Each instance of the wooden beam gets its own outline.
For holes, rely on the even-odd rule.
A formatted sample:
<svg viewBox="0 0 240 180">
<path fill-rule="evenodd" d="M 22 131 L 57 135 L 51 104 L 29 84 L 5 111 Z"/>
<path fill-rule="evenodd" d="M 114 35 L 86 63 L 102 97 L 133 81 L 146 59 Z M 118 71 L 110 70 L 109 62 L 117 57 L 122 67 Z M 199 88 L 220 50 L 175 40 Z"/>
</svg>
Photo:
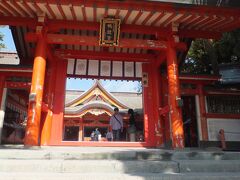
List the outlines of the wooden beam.
<svg viewBox="0 0 240 180">
<path fill-rule="evenodd" d="M 181 96 L 186 95 L 197 95 L 199 93 L 198 89 L 187 89 L 183 88 L 185 89 L 180 89 L 180 92 Z"/>
<path fill-rule="evenodd" d="M 60 29 L 71 29 L 82 30 L 99 31 L 100 23 L 98 22 L 91 22 L 71 20 L 47 20 L 46 25 L 48 28 L 48 32 L 53 32 L 60 31 Z M 134 25 L 122 24 L 121 27 L 121 32 L 130 33 L 146 34 L 150 34 L 154 35 L 156 32 L 161 31 L 161 34 L 165 35 L 169 32 L 169 28 L 160 28 L 148 26 L 138 25 Z M 38 25 L 37 18 L 30 18 L 14 17 L 10 17 L 0 16 L 0 25 L 19 26 L 26 26 L 30 28 L 31 29 L 36 29 L 37 23 Z"/>
<path fill-rule="evenodd" d="M 98 52 L 88 51 L 74 50 L 56 49 L 54 53 L 54 57 L 55 56 L 65 59 L 73 58 L 86 59 L 110 60 L 119 61 L 127 61 L 142 62 L 146 62 L 157 59 L 155 55 L 144 54 L 130 53 L 123 53 L 105 52 Z"/>
<path fill-rule="evenodd" d="M 100 23 L 98 22 L 86 22 L 76 21 L 58 20 L 48 20 L 47 24 L 48 28 L 48 31 L 58 31 L 61 29 L 69 29 L 84 30 L 99 31 Z M 148 34 L 154 35 L 156 32 L 161 31 L 162 34 L 167 35 L 168 32 L 170 32 L 170 29 L 168 28 L 161 28 L 150 26 L 139 25 L 125 24 L 121 24 L 121 32 L 129 33 Z"/>
<path fill-rule="evenodd" d="M 222 35 L 222 32 L 205 31 L 197 30 L 188 30 L 180 29 L 178 33 L 179 35 L 179 37 L 192 38 L 197 38 L 212 39 L 220 39 Z"/>
<path fill-rule="evenodd" d="M 48 20 L 46 23 L 49 32 L 59 32 L 61 28 L 62 29 L 66 29 L 85 30 L 95 31 L 99 32 L 100 23 L 96 22 L 82 22 L 78 21 L 58 20 Z M 128 33 L 143 34 L 154 35 L 154 37 L 157 32 L 161 38 L 165 38 L 170 34 L 170 30 L 169 27 L 155 27 L 151 26 L 139 25 L 121 24 L 121 32 Z M 30 29 L 34 29 L 35 30 L 38 23 L 36 18 L 28 18 L 14 17 L 10 17 L 6 18 L 5 16 L 0 17 L 0 25 L 19 26 L 26 26 Z M 196 30 L 187 30 L 181 29 L 178 33 L 179 37 L 196 38 L 217 39 L 221 38 L 221 32 L 217 32 Z"/>
<path fill-rule="evenodd" d="M 220 76 L 216 76 L 212 75 L 214 76 L 198 75 L 180 75 L 180 77 L 179 78 L 181 83 L 186 83 L 201 84 L 210 84 L 218 82 L 220 80 Z"/>
<path fill-rule="evenodd" d="M 5 86 L 6 88 L 10 88 L 13 89 L 11 88 L 16 89 L 30 89 L 31 85 L 31 83 L 29 82 L 6 82 Z"/>
<path fill-rule="evenodd" d="M 222 114 L 210 113 L 206 113 L 206 118 L 215 118 L 219 119 L 219 123 L 221 120 L 222 119 L 240 119 L 240 114 Z"/>
<path fill-rule="evenodd" d="M 99 46 L 99 41 L 98 37 L 92 36 L 76 36 L 72 35 L 56 34 L 48 34 L 47 37 L 47 44 L 75 45 L 95 46 Z M 149 40 L 137 39 L 121 39 L 119 43 L 119 48 L 137 48 L 142 49 L 161 50 L 166 50 L 167 48 L 167 43 L 164 41 Z M 27 33 L 26 38 L 27 41 L 36 41 L 37 39 L 37 35 L 34 33 Z"/>
<path fill-rule="evenodd" d="M 24 68 L 12 68 L 8 67 L 10 68 L 0 68 L 0 76 L 13 77 L 31 77 L 32 75 L 32 69 Z"/>
<path fill-rule="evenodd" d="M 18 26 L 26 26 L 31 28 L 35 28 L 37 25 L 37 18 L 29 18 L 13 17 L 9 17 L 4 16 L 0 17 L 0 25 Z"/>
<path fill-rule="evenodd" d="M 60 30 L 61 29 L 69 29 L 84 30 L 88 30 L 95 31 L 99 32 L 100 23 L 96 22 L 83 22 L 75 21 L 55 20 L 49 20 L 47 24 L 49 32 L 50 31 L 51 33 L 51 31 L 55 32 Z M 171 29 L 168 27 L 156 27 L 152 26 L 138 25 L 122 24 L 121 27 L 121 32 L 128 33 L 145 34 L 152 35 L 156 36 L 156 32 L 162 38 L 166 38 L 171 33 Z M 205 31 L 197 30 L 189 30 L 181 29 L 178 34 L 180 36 L 178 37 L 196 38 L 217 39 L 221 37 L 222 33 L 220 32 Z"/>
<path fill-rule="evenodd" d="M 217 95 L 221 96 L 234 95 L 240 96 L 240 91 L 238 90 L 207 90 L 209 91 L 205 91 L 204 94 L 207 95 Z"/>
</svg>

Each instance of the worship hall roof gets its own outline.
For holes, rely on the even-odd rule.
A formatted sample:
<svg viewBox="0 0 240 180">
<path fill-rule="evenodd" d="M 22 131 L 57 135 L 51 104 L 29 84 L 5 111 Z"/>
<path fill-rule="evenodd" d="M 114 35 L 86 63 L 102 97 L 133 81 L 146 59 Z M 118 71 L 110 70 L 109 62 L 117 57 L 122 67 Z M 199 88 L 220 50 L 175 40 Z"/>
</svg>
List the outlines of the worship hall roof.
<svg viewBox="0 0 240 180">
<path fill-rule="evenodd" d="M 82 91 L 74 91 L 68 90 L 66 91 L 65 102 L 65 115 L 77 115 L 82 114 L 89 110 L 98 110 L 105 109 L 109 114 L 113 113 L 113 108 L 118 107 L 121 111 L 125 111 L 131 108 L 137 110 L 142 109 L 142 95 L 141 93 L 119 92 L 109 92 L 103 87 L 99 81 L 95 81 L 95 82 L 92 87 L 88 90 L 84 92 Z"/>
</svg>

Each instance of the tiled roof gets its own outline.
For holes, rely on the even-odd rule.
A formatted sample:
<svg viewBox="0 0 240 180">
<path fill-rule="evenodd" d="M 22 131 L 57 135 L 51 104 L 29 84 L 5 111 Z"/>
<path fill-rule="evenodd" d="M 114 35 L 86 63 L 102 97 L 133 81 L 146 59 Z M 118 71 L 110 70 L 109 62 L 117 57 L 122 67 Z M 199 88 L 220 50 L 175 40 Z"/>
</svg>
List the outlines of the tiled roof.
<svg viewBox="0 0 240 180">
<path fill-rule="evenodd" d="M 65 100 L 65 104 L 67 104 L 75 100 L 83 93 L 85 92 L 83 91 L 71 90 L 67 90 L 66 93 Z"/>
<path fill-rule="evenodd" d="M 126 92 L 111 92 L 112 95 L 123 104 L 130 108 L 135 109 L 141 109 L 142 107 L 142 94 L 138 93 Z M 79 91 L 67 90 L 66 93 L 65 104 L 67 104 L 72 101 L 73 101 L 79 97 L 83 92 L 84 91 Z M 75 107 L 67 108 L 66 110 L 72 111 L 74 110 L 78 110 L 82 107 L 80 106 Z"/>
<path fill-rule="evenodd" d="M 137 93 L 123 92 L 111 92 L 112 95 L 121 102 L 127 106 L 133 109 L 141 109 L 142 107 L 142 95 L 141 93 Z"/>
</svg>

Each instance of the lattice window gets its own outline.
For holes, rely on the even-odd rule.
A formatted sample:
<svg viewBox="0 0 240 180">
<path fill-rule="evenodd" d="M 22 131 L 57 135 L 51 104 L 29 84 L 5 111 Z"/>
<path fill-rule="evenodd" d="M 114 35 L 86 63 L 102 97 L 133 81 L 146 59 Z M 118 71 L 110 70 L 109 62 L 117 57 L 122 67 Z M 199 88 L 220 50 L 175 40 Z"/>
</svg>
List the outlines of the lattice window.
<svg viewBox="0 0 240 180">
<path fill-rule="evenodd" d="M 228 96 L 207 96 L 207 108 L 209 113 L 213 113 L 230 114 L 240 114 L 240 96 L 236 96 L 230 95 Z"/>
</svg>

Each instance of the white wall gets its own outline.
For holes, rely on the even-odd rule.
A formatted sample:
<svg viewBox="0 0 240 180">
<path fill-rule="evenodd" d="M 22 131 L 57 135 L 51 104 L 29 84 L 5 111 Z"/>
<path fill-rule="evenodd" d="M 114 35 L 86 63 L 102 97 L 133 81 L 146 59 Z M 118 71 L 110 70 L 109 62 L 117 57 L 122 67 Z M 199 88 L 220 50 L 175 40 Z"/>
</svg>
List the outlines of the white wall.
<svg viewBox="0 0 240 180">
<path fill-rule="evenodd" d="M 240 119 L 225 119 L 213 118 L 209 118 L 207 119 L 208 129 L 208 135 L 209 141 L 217 141 L 219 140 L 218 136 L 219 132 L 220 129 L 224 129 L 225 133 L 225 137 L 226 141 L 240 141 Z"/>
<path fill-rule="evenodd" d="M 4 120 L 5 112 L 5 104 L 7 92 L 7 88 L 4 88 L 2 96 L 2 102 L 0 102 L 1 103 L 0 106 L 0 143 L 1 145 L 2 132 Z"/>
<path fill-rule="evenodd" d="M 202 140 L 202 136 L 201 123 L 201 117 L 200 110 L 199 99 L 199 95 L 195 95 L 195 99 L 196 111 L 197 125 L 198 131 L 198 135 L 200 142 Z"/>
</svg>

